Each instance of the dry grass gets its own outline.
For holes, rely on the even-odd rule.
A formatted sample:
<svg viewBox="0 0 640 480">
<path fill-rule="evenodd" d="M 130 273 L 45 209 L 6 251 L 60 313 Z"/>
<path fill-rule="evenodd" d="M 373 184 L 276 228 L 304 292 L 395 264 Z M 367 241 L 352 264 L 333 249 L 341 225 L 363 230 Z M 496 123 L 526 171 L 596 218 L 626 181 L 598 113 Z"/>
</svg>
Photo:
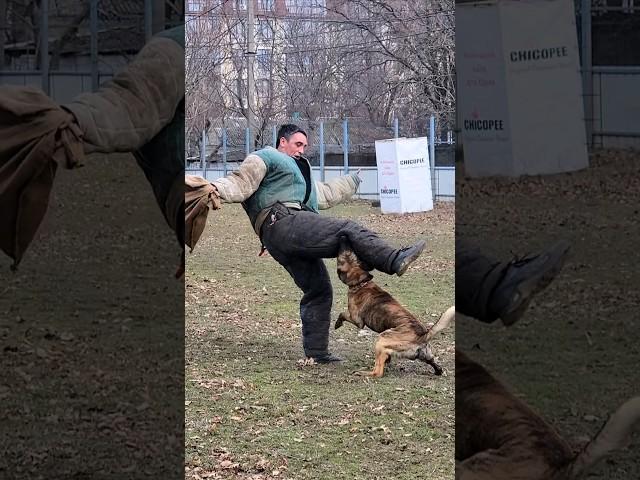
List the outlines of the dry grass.
<svg viewBox="0 0 640 480">
<path fill-rule="evenodd" d="M 188 478 L 378 479 L 453 478 L 454 407 L 453 328 L 435 341 L 435 350 L 449 375 L 435 378 L 428 366 L 403 360 L 391 365 L 382 380 L 374 381 L 353 375 L 352 371 L 372 367 L 374 335 L 359 335 L 353 327 L 331 332 L 330 349 L 347 360 L 339 366 L 303 366 L 298 362 L 302 357 L 298 303 L 301 295 L 284 269 L 271 258 L 258 258 L 259 242 L 239 205 L 224 205 L 223 209 L 210 215 L 208 227 L 195 252 L 188 256 L 186 285 L 187 399 L 186 469 Z M 428 250 L 402 279 L 377 273 L 376 280 L 427 322 L 442 312 L 453 300 L 453 204 L 440 204 L 434 212 L 401 216 L 383 216 L 367 203 L 359 202 L 331 209 L 330 214 L 350 217 L 382 234 L 395 244 L 407 244 L 419 237 L 427 238 Z M 346 288 L 335 278 L 335 260 L 327 260 L 334 284 L 334 319 L 346 303 Z"/>
<path fill-rule="evenodd" d="M 571 254 L 561 274 L 533 303 L 522 320 L 508 330 L 498 324 L 460 323 L 457 327 L 457 345 L 466 350 L 520 394 L 571 442 L 578 447 L 595 434 L 608 415 L 629 397 L 640 394 L 640 350 L 638 346 L 640 292 L 635 287 L 640 279 L 638 239 L 640 235 L 640 154 L 631 152 L 610 151 L 598 153 L 591 158 L 591 167 L 585 171 L 544 177 L 529 177 L 516 181 L 505 179 L 465 180 L 457 186 L 456 228 L 461 235 L 482 244 L 485 250 L 501 258 L 511 258 L 511 252 L 522 253 L 543 249 L 557 239 L 564 238 L 572 243 Z M 640 435 L 636 435 L 631 447 L 618 453 L 592 473 L 589 479 L 623 479 L 640 478 L 639 455 Z"/>
</svg>

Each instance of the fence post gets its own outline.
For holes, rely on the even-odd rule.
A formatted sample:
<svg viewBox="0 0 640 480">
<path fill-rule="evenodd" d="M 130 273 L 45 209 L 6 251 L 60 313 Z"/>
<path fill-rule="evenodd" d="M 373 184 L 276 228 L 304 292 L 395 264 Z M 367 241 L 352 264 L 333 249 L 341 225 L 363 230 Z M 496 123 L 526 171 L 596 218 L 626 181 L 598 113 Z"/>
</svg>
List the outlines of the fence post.
<svg viewBox="0 0 640 480">
<path fill-rule="evenodd" d="M 48 0 L 42 0 L 40 6 L 40 46 L 41 56 L 40 60 L 41 80 L 42 90 L 48 95 L 50 95 L 49 60 L 49 23 L 48 19 L 49 13 L 49 4 Z"/>
<path fill-rule="evenodd" d="M 394 117 L 393 122 L 394 134 L 394 138 L 396 138 L 396 140 L 399 136 L 399 122 L 397 117 Z"/>
<path fill-rule="evenodd" d="M 319 164 L 321 181 L 324 182 L 325 180 L 325 156 L 324 133 L 324 122 L 320 120 L 319 131 Z"/>
<path fill-rule="evenodd" d="M 152 0 L 144 0 L 144 23 L 145 41 L 149 41 L 153 34 L 153 11 Z"/>
<path fill-rule="evenodd" d="M 222 135 L 223 133 L 222 142 L 223 166 L 223 176 L 227 176 L 227 129 L 223 127 Z"/>
<path fill-rule="evenodd" d="M 91 66 L 91 72 L 92 92 L 96 92 L 99 87 L 99 75 L 98 52 L 98 0 L 90 0 L 90 44 Z"/>
<path fill-rule="evenodd" d="M 273 138 L 273 147 L 277 149 L 278 148 L 277 129 L 277 125 L 274 125 L 273 128 L 272 136 Z"/>
<path fill-rule="evenodd" d="M 248 156 L 250 152 L 251 133 L 250 128 L 251 127 L 247 127 L 245 130 L 245 150 L 246 156 Z"/>
<path fill-rule="evenodd" d="M 349 146 L 348 123 L 348 119 L 343 119 L 343 153 L 344 163 L 343 167 L 345 176 L 349 171 L 349 160 L 348 156 Z"/>
<path fill-rule="evenodd" d="M 593 84 L 592 61 L 591 57 L 592 53 L 592 49 L 591 0 L 582 0 L 580 8 L 581 22 L 581 60 L 583 91 L 583 100 L 585 119 L 585 126 L 587 142 L 587 147 L 593 147 L 593 128 L 594 124 L 593 99 Z"/>
<path fill-rule="evenodd" d="M 429 127 L 430 132 L 429 139 L 429 146 L 430 148 L 429 157 L 431 173 L 431 181 L 433 201 L 435 202 L 436 198 L 436 193 L 435 160 L 435 116 L 432 115 L 430 118 Z"/>
<path fill-rule="evenodd" d="M 200 167 L 206 179 L 206 149 L 207 145 L 206 134 L 206 130 L 204 129 L 203 128 L 201 137 L 200 156 Z"/>
</svg>

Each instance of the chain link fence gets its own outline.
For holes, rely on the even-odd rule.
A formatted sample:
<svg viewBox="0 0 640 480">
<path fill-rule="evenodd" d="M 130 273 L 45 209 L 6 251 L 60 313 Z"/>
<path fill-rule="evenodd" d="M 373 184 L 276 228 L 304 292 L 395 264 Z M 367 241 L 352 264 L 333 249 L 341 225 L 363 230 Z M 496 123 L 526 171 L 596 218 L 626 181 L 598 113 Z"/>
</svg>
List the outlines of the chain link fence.
<svg viewBox="0 0 640 480">
<path fill-rule="evenodd" d="M 87 0 L 83 2 L 72 0 L 0 0 L 0 85 L 34 86 L 41 89 L 58 102 L 66 102 L 78 94 L 94 90 L 130 61 L 153 33 L 185 22 L 182 2 L 174 2 L 167 0 Z"/>
<path fill-rule="evenodd" d="M 620 45 L 637 45 L 640 40 L 640 10 L 631 2 L 576 0 L 575 7 L 582 73 L 586 128 L 589 146 L 594 147 L 640 147 L 640 119 L 637 114 L 640 103 L 640 91 L 637 87 L 640 77 L 640 51 L 636 48 L 619 48 Z"/>
<path fill-rule="evenodd" d="M 209 122 L 205 132 L 188 139 L 187 150 L 188 167 L 200 168 L 203 162 L 208 164 L 241 162 L 249 152 L 268 145 L 275 146 L 278 128 L 285 123 L 294 123 L 306 131 L 309 145 L 304 153 L 314 166 L 319 166 L 324 158 L 324 164 L 328 166 L 344 165 L 345 160 L 345 151 L 350 166 L 368 166 L 375 165 L 375 141 L 398 137 L 430 137 L 429 119 L 423 122 L 404 123 L 398 120 L 387 126 L 374 125 L 366 119 L 355 118 L 341 119 L 329 118 L 314 120 L 303 119 L 287 120 L 271 120 L 264 123 L 255 136 L 252 143 L 245 118 L 234 119 L 216 120 Z M 453 165 L 454 137 L 449 121 L 441 126 L 436 122 L 435 137 L 436 165 Z"/>
<path fill-rule="evenodd" d="M 431 184 L 434 198 L 440 200 L 453 200 L 455 196 L 454 137 L 448 123 L 439 126 L 434 116 L 430 121 L 403 124 L 399 120 L 388 126 L 374 126 L 368 120 L 355 118 L 341 119 L 322 119 L 315 121 L 305 119 L 285 120 L 273 120 L 265 123 L 252 141 L 246 119 L 230 119 L 208 122 L 206 130 L 197 138 L 192 136 L 187 143 L 187 173 L 198 175 L 211 180 L 224 176 L 237 169 L 248 153 L 268 145 L 275 146 L 278 127 L 284 123 L 294 123 L 307 132 L 309 146 L 305 150 L 305 155 L 310 160 L 314 176 L 318 179 L 323 180 L 339 175 L 352 168 L 360 169 L 363 182 L 356 196 L 363 199 L 376 200 L 379 194 L 376 157 L 374 141 L 399 137 L 429 137 L 430 155 L 436 160 L 431 165 Z"/>
</svg>

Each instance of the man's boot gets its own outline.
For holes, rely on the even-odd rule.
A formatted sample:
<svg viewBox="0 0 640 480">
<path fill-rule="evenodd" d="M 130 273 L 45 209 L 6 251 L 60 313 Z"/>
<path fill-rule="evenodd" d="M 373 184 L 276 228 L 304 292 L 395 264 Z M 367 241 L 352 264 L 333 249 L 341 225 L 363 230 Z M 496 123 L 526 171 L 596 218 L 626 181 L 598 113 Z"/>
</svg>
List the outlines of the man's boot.
<svg viewBox="0 0 640 480">
<path fill-rule="evenodd" d="M 397 255 L 392 264 L 391 269 L 392 272 L 399 276 L 403 275 L 406 271 L 410 264 L 418 258 L 426 246 L 426 241 L 422 240 L 412 246 L 403 248 L 398 251 Z"/>
<path fill-rule="evenodd" d="M 506 267 L 504 275 L 492 293 L 489 303 L 489 309 L 507 326 L 512 325 L 522 316 L 533 296 L 548 286 L 561 269 L 571 245 L 565 241 L 560 241 L 546 251 L 539 254 L 514 260 Z"/>
<path fill-rule="evenodd" d="M 342 362 L 343 360 L 342 358 L 328 352 L 311 356 L 309 358 L 313 358 L 316 363 L 323 364 L 333 363 L 338 362 Z"/>
</svg>

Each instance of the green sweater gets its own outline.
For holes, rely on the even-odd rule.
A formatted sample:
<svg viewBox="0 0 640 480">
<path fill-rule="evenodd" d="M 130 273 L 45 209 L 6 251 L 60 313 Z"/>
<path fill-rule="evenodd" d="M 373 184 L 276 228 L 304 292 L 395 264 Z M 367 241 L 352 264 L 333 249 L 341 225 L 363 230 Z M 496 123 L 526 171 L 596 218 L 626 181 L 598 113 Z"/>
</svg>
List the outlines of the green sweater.
<svg viewBox="0 0 640 480">
<path fill-rule="evenodd" d="M 265 163 L 267 171 L 259 187 L 243 204 L 253 226 L 254 225 L 259 212 L 277 202 L 297 202 L 311 210 L 317 212 L 318 208 L 317 194 L 315 184 L 311 177 L 311 168 L 308 161 L 301 159 L 297 160 L 271 147 L 267 147 L 255 152 Z"/>
</svg>

